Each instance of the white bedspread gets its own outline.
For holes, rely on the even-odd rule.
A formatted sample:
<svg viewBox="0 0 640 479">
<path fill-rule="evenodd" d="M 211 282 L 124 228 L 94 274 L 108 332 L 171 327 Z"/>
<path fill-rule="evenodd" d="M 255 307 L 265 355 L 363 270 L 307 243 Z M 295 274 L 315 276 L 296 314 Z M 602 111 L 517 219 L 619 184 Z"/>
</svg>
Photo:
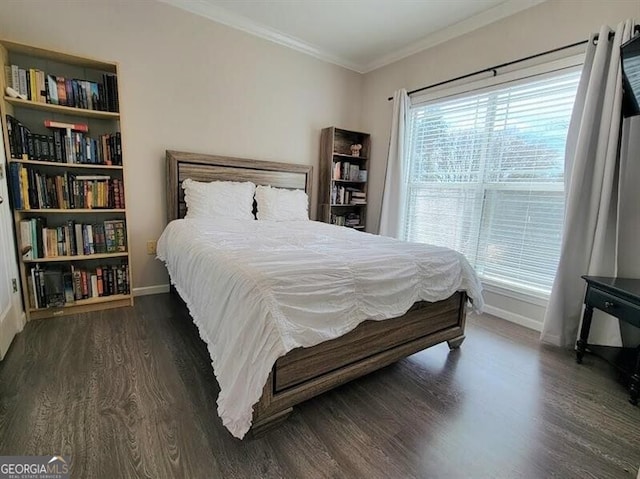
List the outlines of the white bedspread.
<svg viewBox="0 0 640 479">
<path fill-rule="evenodd" d="M 172 282 L 186 303 L 212 358 L 213 368 L 221 389 L 217 404 L 223 423 L 234 436 L 242 438 L 251 426 L 253 405 L 259 400 L 265 383 L 276 359 L 294 348 L 311 346 L 347 333 L 366 319 L 382 320 L 403 315 L 417 300 L 440 301 L 460 290 L 466 290 L 476 310 L 482 308 L 481 286 L 473 270 L 462 255 L 450 249 L 400 241 L 314 221 L 273 222 L 237 220 L 183 220 L 171 221 L 158 241 L 158 257 L 166 263 Z"/>
</svg>

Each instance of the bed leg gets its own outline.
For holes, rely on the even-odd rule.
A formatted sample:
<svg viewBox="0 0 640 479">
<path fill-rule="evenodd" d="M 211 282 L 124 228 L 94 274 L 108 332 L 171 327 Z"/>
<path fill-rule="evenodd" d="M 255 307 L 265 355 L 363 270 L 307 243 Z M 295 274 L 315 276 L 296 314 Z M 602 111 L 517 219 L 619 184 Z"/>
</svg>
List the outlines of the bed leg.
<svg viewBox="0 0 640 479">
<path fill-rule="evenodd" d="M 465 334 L 462 335 L 447 341 L 450 350 L 459 349 L 465 338 Z"/>
<path fill-rule="evenodd" d="M 293 410 L 293 406 L 272 415 L 259 419 L 253 423 L 251 428 L 247 434 L 247 438 L 256 438 L 263 435 L 265 433 L 278 426 L 287 419 Z"/>
</svg>

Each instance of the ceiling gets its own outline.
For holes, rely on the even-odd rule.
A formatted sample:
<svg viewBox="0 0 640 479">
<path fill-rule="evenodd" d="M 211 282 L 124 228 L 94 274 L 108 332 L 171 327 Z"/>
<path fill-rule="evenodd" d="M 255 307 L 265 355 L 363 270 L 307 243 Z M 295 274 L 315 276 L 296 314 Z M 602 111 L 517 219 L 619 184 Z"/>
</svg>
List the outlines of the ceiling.
<svg viewBox="0 0 640 479">
<path fill-rule="evenodd" d="M 503 18 L 540 3 L 545 0 L 160 0 L 183 9 L 292 48 L 361 73 L 370 71 Z"/>
</svg>

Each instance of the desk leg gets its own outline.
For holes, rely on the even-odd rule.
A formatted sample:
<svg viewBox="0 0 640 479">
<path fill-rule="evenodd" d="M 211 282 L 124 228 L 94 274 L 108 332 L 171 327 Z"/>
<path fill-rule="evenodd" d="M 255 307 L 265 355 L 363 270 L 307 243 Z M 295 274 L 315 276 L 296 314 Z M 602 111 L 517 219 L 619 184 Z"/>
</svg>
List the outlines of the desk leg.
<svg viewBox="0 0 640 479">
<path fill-rule="evenodd" d="M 585 309 L 583 317 L 582 325 L 580 333 L 580 337 L 577 342 L 576 359 L 577 363 L 581 364 L 586 348 L 589 335 L 590 328 L 593 312 L 593 307 L 585 304 Z"/>
<path fill-rule="evenodd" d="M 630 403 L 634 405 L 638 405 L 638 401 L 640 397 L 640 345 L 636 349 L 636 362 L 635 369 L 630 379 Z"/>
<path fill-rule="evenodd" d="M 638 405 L 638 401 L 640 397 L 640 376 L 636 373 L 631 377 L 630 384 L 630 397 L 629 402 L 634 405 Z"/>
</svg>

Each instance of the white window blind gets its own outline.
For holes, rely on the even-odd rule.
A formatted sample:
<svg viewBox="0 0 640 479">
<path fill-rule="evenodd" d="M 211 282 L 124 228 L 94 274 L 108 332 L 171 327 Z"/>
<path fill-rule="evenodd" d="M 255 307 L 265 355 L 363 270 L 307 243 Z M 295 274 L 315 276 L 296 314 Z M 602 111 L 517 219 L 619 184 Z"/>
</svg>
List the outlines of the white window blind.
<svg viewBox="0 0 640 479">
<path fill-rule="evenodd" d="M 477 91 L 412 107 L 410 116 L 408 157 L 407 200 L 404 225 L 404 239 L 450 247 L 463 253 L 485 281 L 516 290 L 533 291 L 544 294 L 550 291 L 558 262 L 564 213 L 564 157 L 567 132 L 580 75 L 579 71 L 572 69 L 500 85 L 484 91 Z"/>
</svg>

